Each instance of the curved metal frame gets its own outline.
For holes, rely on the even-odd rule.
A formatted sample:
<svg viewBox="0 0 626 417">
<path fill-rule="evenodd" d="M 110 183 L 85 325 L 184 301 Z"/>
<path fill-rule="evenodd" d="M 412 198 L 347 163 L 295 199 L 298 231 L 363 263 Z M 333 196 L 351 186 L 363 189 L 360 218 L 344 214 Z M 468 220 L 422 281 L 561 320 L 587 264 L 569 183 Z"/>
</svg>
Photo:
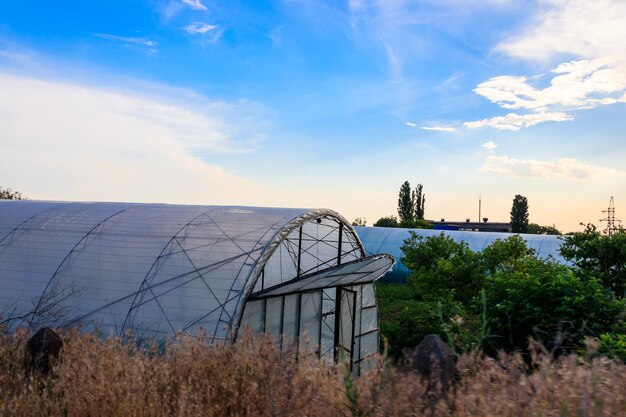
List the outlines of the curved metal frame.
<svg viewBox="0 0 626 417">
<path fill-rule="evenodd" d="M 327 244 L 336 249 L 336 259 L 340 261 L 355 258 L 359 259 L 365 256 L 364 246 L 355 230 L 345 218 L 333 210 L 323 209 L 297 210 L 290 209 L 267 223 L 260 223 L 260 233 L 253 252 L 242 253 L 245 259 L 232 283 L 225 299 L 220 302 L 222 308 L 215 331 L 221 326 L 222 331 L 227 329 L 225 336 L 222 332 L 219 337 L 232 341 L 236 339 L 245 306 L 268 263 L 277 253 L 285 248 L 289 253 L 299 276 L 310 271 L 321 271 L 336 265 L 331 261 L 334 255 L 325 248 L 321 257 L 316 252 L 316 245 Z M 112 208 L 110 212 L 87 227 L 59 258 L 50 270 L 51 275 L 46 278 L 43 291 L 39 298 L 38 305 L 43 296 L 50 291 L 65 265 L 70 264 L 74 255 L 81 249 L 94 233 L 113 218 L 143 204 L 122 203 L 119 209 Z M 211 212 L 223 206 L 204 206 L 200 213 L 193 216 L 181 227 L 177 227 L 164 245 L 161 249 L 161 253 L 154 259 L 148 259 L 147 265 L 154 261 L 138 286 L 137 291 L 131 294 L 123 294 L 95 310 L 74 319 L 67 323 L 73 323 L 111 306 L 117 302 L 131 298 L 137 299 L 155 266 L 165 251 L 194 220 L 203 216 L 210 216 Z M 1 237 L 4 241 L 31 221 L 44 213 L 83 203 L 75 202 L 58 202 L 58 204 L 35 214 L 22 221 Z M 296 252 L 297 230 L 306 224 L 314 223 L 316 219 L 326 219 L 318 232 L 313 232 L 302 241 L 307 244 L 299 244 Z M 131 306 L 124 319 L 124 329 L 136 303 L 131 301 Z M 306 262 L 305 271 L 300 268 L 300 260 L 310 257 L 312 262 Z M 32 312 L 31 321 L 36 314 L 38 307 Z M 167 223 L 167 215 L 162 221 Z M 305 235 L 310 230 L 305 227 Z"/>
<path fill-rule="evenodd" d="M 348 221 L 338 213 L 332 210 L 326 209 L 313 209 L 300 216 L 293 219 L 282 227 L 272 238 L 265 246 L 260 257 L 246 280 L 246 285 L 243 291 L 243 295 L 240 299 L 232 318 L 227 337 L 230 342 L 235 341 L 239 330 L 246 302 L 252 293 L 256 285 L 265 266 L 283 241 L 295 230 L 306 223 L 316 219 L 326 217 L 335 220 L 344 227 L 344 231 L 349 231 L 353 237 L 361 252 L 361 257 L 365 257 L 365 251 L 362 243 L 356 232 Z"/>
</svg>

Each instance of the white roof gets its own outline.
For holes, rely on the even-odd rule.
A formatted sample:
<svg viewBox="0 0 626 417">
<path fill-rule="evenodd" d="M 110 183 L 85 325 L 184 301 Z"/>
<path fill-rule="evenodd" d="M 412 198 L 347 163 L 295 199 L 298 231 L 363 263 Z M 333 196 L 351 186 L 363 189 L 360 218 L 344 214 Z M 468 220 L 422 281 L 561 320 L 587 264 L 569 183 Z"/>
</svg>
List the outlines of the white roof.
<svg viewBox="0 0 626 417">
<path fill-rule="evenodd" d="M 358 234 L 367 254 L 373 254 L 386 253 L 392 255 L 396 261 L 393 271 L 384 279 L 393 280 L 404 280 L 409 273 L 408 269 L 399 261 L 403 255 L 401 248 L 404 244 L 404 240 L 409 239 L 411 231 L 422 237 L 438 235 L 442 233 L 458 242 L 466 242 L 472 251 L 481 251 L 498 239 L 505 239 L 515 234 L 510 233 L 490 232 L 455 231 L 446 231 L 430 229 L 413 229 L 357 226 L 354 228 Z M 534 249 L 540 258 L 551 258 L 558 262 L 566 263 L 559 252 L 562 241 L 560 236 L 550 235 L 520 234 L 530 248 Z"/>
<path fill-rule="evenodd" d="M 265 286 L 272 278 L 269 269 L 273 270 L 275 284 L 291 278 L 295 270 L 288 255 L 292 250 L 289 241 L 305 223 L 305 239 L 312 242 L 332 239 L 333 227 L 341 223 L 345 239 L 341 258 L 347 262 L 364 256 L 362 247 L 350 225 L 338 214 L 330 210 L 152 204 L 23 201 L 0 200 L 0 316 L 24 317 L 19 322 L 34 327 L 41 324 L 68 325 L 81 322 L 110 334 L 119 334 L 129 329 L 147 336 L 202 329 L 209 335 L 220 340 L 233 336 L 228 332 L 239 324 L 245 300 L 260 283 L 259 276 L 267 264 Z M 328 267 L 330 257 L 337 257 L 337 243 L 324 248 L 309 249 L 311 256 L 303 258 L 299 267 L 309 273 Z M 268 263 L 275 252 L 278 258 Z"/>
</svg>

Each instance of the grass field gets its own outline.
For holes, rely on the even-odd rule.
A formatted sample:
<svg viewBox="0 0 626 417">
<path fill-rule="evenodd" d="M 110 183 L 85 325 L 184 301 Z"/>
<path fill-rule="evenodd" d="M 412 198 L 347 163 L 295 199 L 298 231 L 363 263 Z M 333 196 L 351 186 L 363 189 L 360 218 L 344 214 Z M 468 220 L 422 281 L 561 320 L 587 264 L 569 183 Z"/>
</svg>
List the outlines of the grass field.
<svg viewBox="0 0 626 417">
<path fill-rule="evenodd" d="M 70 332 L 63 335 L 64 347 L 52 377 L 25 379 L 23 368 L 24 349 L 27 337 L 24 332 L 0 335 L 0 415 L 5 416 L 74 416 L 78 417 L 149 416 L 472 416 L 626 416 L 626 365 L 601 357 L 585 358 L 571 355 L 554 362 L 538 348 L 532 358 L 532 373 L 527 372 L 528 366 L 519 355 L 503 355 L 497 360 L 476 353 L 458 358 L 458 383 L 446 398 L 428 392 L 419 376 L 406 368 L 381 360 L 378 367 L 359 378 L 353 378 L 344 367 L 322 364 L 310 356 L 281 352 L 274 347 L 270 338 L 243 337 L 235 346 L 209 346 L 200 339 L 180 338 L 161 351 L 154 349 L 136 350 L 115 340 L 102 341 L 93 335 Z"/>
</svg>

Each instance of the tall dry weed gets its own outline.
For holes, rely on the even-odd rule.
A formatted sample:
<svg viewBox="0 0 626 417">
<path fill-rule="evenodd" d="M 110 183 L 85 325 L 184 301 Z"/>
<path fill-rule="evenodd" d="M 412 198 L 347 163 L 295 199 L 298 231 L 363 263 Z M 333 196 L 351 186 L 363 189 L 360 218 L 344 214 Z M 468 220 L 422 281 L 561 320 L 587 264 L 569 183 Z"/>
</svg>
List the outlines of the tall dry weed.
<svg viewBox="0 0 626 417">
<path fill-rule="evenodd" d="M 235 345 L 210 345 L 202 338 L 180 337 L 163 349 L 156 346 L 140 349 L 113 339 L 103 341 L 95 336 L 74 331 L 63 334 L 64 346 L 52 377 L 26 379 L 23 369 L 24 348 L 28 335 L 23 330 L 9 334 L 0 334 L 0 415 L 5 416 L 66 416 L 70 417 L 129 416 L 466 416 L 626 416 L 626 365 L 601 357 L 585 358 L 569 355 L 555 361 L 539 347 L 534 348 L 530 364 L 517 354 L 501 354 L 498 360 L 475 353 L 461 357 L 457 364 L 458 382 L 447 394 L 433 393 L 411 369 L 394 366 L 381 360 L 376 368 L 355 379 L 344 366 L 329 366 L 308 355 L 295 356 L 295 352 L 281 352 L 268 337 L 255 338 L 247 334 Z"/>
</svg>

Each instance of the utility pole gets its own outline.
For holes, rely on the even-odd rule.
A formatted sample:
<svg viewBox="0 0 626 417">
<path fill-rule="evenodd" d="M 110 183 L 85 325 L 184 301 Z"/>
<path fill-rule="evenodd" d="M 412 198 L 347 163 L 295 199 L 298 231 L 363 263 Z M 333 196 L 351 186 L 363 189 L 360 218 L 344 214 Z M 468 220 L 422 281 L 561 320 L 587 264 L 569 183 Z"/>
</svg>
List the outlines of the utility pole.
<svg viewBox="0 0 626 417">
<path fill-rule="evenodd" d="M 479 195 L 479 210 L 478 223 L 480 223 L 482 218 L 481 217 L 481 195 Z"/>
<path fill-rule="evenodd" d="M 616 223 L 621 223 L 621 220 L 616 220 L 615 217 L 614 198 L 611 196 L 608 209 L 601 211 L 606 214 L 606 218 L 599 220 L 602 222 L 607 222 L 607 226 L 604 232 L 606 235 L 611 236 L 617 229 Z"/>
</svg>

